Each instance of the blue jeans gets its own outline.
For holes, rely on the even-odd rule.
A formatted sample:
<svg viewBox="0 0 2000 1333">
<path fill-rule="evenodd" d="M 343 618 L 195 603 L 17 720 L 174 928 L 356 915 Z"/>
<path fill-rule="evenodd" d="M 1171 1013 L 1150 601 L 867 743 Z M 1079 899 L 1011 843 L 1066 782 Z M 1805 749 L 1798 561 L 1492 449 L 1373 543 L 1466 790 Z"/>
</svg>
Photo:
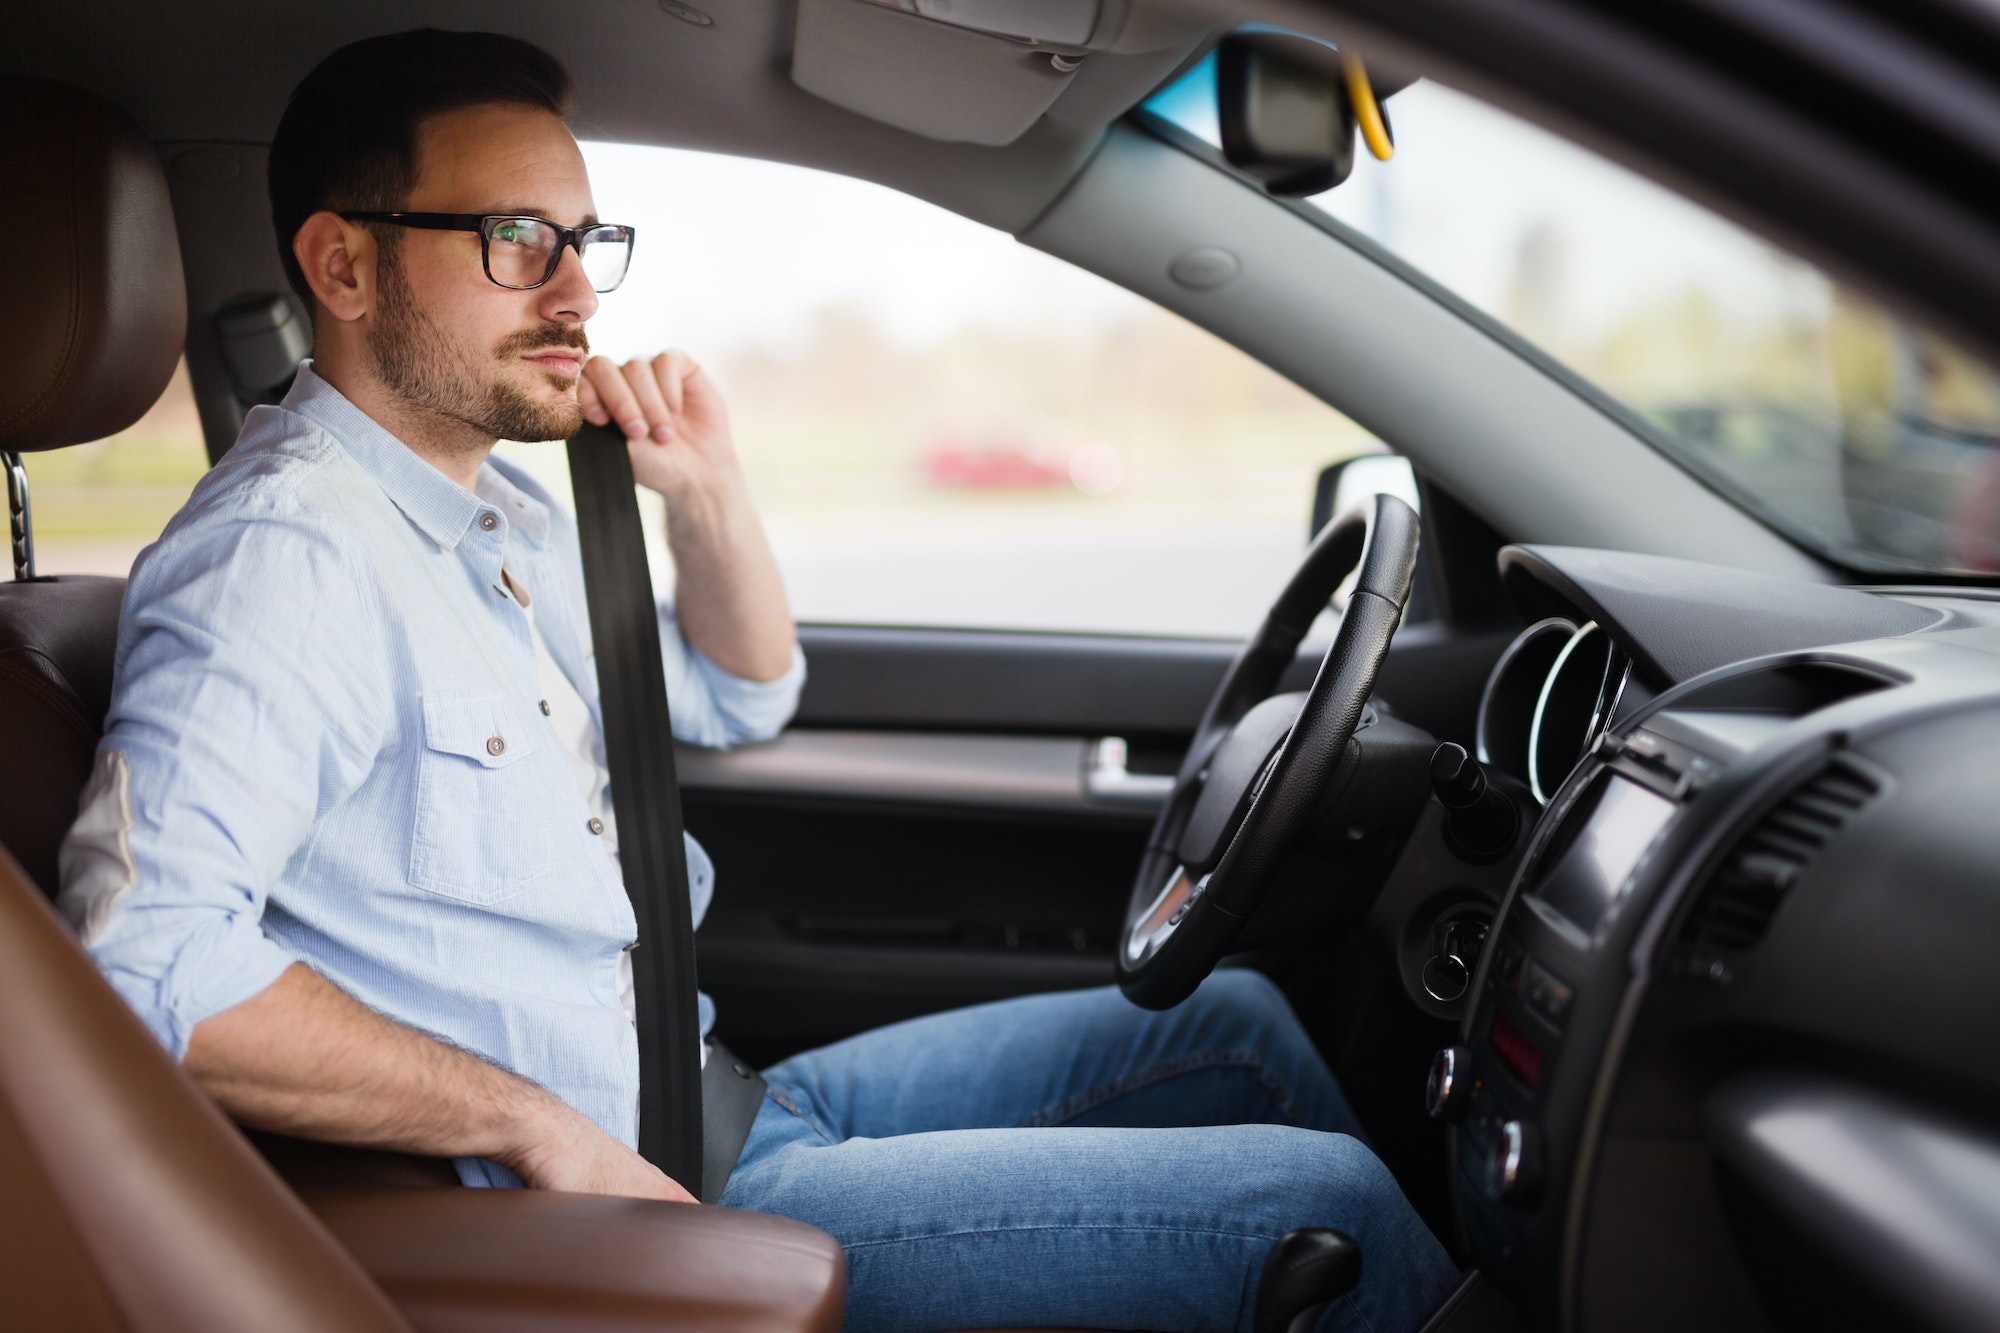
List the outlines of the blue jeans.
<svg viewBox="0 0 2000 1333">
<path fill-rule="evenodd" d="M 1147 1013 L 1109 989 L 1027 997 L 916 1019 L 798 1055 L 764 1072 L 771 1088 L 720 1202 L 814 1223 L 840 1240 L 848 1259 L 850 1333 L 1035 1326 L 1160 1330 L 1248 1330 L 1260 1267 L 1273 1241 L 1297 1226 L 1331 1225 L 1359 1239 L 1365 1256 L 1360 1287 L 1330 1307 L 1319 1329 L 1395 1333 L 1415 1329 L 1456 1283 L 1456 1269 L 1369 1148 L 1333 1077 L 1274 984 L 1252 971 L 1223 971 L 1172 1012 Z"/>
</svg>

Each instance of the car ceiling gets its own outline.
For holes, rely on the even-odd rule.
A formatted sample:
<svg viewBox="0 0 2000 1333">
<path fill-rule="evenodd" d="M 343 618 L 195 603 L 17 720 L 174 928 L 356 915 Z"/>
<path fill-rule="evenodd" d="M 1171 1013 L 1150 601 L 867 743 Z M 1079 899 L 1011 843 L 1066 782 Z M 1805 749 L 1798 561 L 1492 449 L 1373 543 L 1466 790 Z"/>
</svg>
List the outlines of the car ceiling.
<svg viewBox="0 0 2000 1333">
<path fill-rule="evenodd" d="M 1967 0 L 1689 0 L 1641 5 L 1598 0 L 1097 0 L 1126 26 L 1181 40 L 1115 41 L 1092 53 L 1023 135 L 1004 146 L 945 143 L 834 106 L 800 89 L 790 77 L 801 8 L 867 10 L 858 0 L 707 0 L 715 21 L 701 28 L 671 16 L 679 0 L 594 0 L 566 7 L 512 0 L 358 1 L 319 7 L 251 0 L 83 0 L 0 10 L 0 68 L 60 78 L 112 96 L 157 140 L 265 143 L 288 90 L 317 59 L 347 40 L 421 24 L 509 31 L 542 43 L 584 75 L 580 127 L 586 135 L 771 158 L 873 179 L 1013 233 L 1032 223 L 1085 163 L 1104 126 L 1175 72 L 1199 33 L 1255 18 L 1346 40 L 1373 57 L 1460 87 L 1578 139 L 1714 207 L 1973 346 L 2000 355 L 1990 312 L 2000 303 L 2000 85 L 2000 28 L 1991 6 Z M 898 120 L 950 125 L 953 103 L 990 101 L 1042 54 L 1000 42 L 995 53 L 956 63 L 947 49 L 968 35 L 885 10 L 899 37 L 853 29 L 822 60 L 850 90 L 900 82 L 891 71 L 914 68 Z"/>
<path fill-rule="evenodd" d="M 1175 72 L 1195 48 L 1201 27 L 1184 24 L 1184 38 L 1138 53 L 1092 52 L 1028 131 L 1004 146 L 939 141 L 836 107 L 796 86 L 790 75 L 796 7 L 792 0 L 704 0 L 715 21 L 704 28 L 671 16 L 656 0 L 594 0 L 583 6 L 496 0 L 412 4 L 365 0 L 321 7 L 225 0 L 13 6 L 0 19 L 0 65 L 89 87 L 122 105 L 157 142 L 267 143 L 290 90 L 318 60 L 347 41 L 417 25 L 502 31 L 548 47 L 579 77 L 577 128 L 581 137 L 667 145 L 792 162 L 880 181 L 1004 230 L 1019 231 L 1042 211 L 1086 160 L 1102 128 Z M 973 36 L 909 15 L 879 9 L 881 17 L 918 31 L 918 41 L 887 54 L 915 65 L 954 59 L 952 40 Z M 978 97 L 977 64 L 958 54 L 956 96 L 933 100 L 950 133 L 951 104 Z M 994 38 L 975 38 L 998 47 L 990 78 L 1002 82 L 1035 54 Z M 926 119 L 919 99 L 936 88 L 916 88 L 906 107 L 911 124 Z M 878 7 L 837 1 L 871 19 Z M 929 33 L 943 37 L 941 52 L 922 44 Z M 865 48 L 848 52 L 852 63 L 873 58 Z"/>
</svg>

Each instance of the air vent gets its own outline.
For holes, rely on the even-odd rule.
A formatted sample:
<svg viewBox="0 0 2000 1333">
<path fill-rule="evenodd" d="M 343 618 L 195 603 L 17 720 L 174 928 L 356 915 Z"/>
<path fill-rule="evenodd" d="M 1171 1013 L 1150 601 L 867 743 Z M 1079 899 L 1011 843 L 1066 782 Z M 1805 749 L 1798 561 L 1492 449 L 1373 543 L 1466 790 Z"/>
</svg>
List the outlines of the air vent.
<svg viewBox="0 0 2000 1333">
<path fill-rule="evenodd" d="M 1879 782 L 1849 762 L 1836 759 L 1749 827 L 1700 891 L 1676 938 L 1676 968 L 1684 974 L 1723 985 L 1734 980 L 1741 960 L 1761 942 L 1777 910 L 1812 860 L 1881 789 Z"/>
</svg>

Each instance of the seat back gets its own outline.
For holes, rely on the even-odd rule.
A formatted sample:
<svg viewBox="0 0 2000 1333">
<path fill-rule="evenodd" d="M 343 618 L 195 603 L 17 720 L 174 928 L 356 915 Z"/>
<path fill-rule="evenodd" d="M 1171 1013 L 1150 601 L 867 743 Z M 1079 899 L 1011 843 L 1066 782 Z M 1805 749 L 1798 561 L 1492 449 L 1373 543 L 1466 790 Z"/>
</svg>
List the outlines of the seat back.
<svg viewBox="0 0 2000 1333">
<path fill-rule="evenodd" d="M 126 580 L 94 576 L 67 576 L 55 579 L 0 584 L 0 840 L 44 893 L 53 896 L 57 889 L 57 852 L 76 815 L 80 793 L 87 780 L 108 705 L 117 625 Z"/>
<path fill-rule="evenodd" d="M 130 426 L 163 392 L 185 340 L 186 302 L 171 204 L 158 154 L 128 117 L 106 101 L 50 80 L 22 77 L 0 81 L 0 207 L 10 217 L 39 219 L 32 261 L 17 263 L 0 289 L 0 320 L 10 332 L 10 356 L 0 360 L 0 451 L 16 453 L 57 448 L 104 437 Z M 73 818 L 107 703 L 122 580 L 67 578 L 9 584 L 0 595 L 0 837 L 46 894 L 56 892 L 56 848 Z"/>
<path fill-rule="evenodd" d="M 56 851 L 74 816 L 108 701 L 122 579 L 64 578 L 0 584 L 0 850 L 0 1304 L 7 1327 L 94 1330 L 408 1330 L 384 1296 L 186 1076 L 106 982 L 41 896 L 56 889 Z M 0 82 L 0 203 L 11 217 L 39 219 L 32 261 L 18 264 L 0 291 L 11 354 L 0 362 L 0 451 L 45 450 L 97 438 L 128 427 L 163 391 L 182 346 L 186 303 L 170 202 L 157 153 L 130 120 L 104 100 L 44 79 Z"/>
</svg>

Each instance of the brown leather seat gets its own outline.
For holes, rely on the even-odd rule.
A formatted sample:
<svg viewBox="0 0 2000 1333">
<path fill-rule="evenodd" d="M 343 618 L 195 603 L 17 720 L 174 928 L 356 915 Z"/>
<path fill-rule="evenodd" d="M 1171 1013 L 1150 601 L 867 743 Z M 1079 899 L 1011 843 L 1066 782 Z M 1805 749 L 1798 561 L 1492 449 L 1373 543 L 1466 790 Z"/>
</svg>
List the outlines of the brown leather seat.
<svg viewBox="0 0 2000 1333">
<path fill-rule="evenodd" d="M 46 80 L 22 78 L 0 88 L 0 203 L 9 217 L 41 219 L 32 261 L 16 264 L 0 291 L 0 320 L 9 331 L 10 355 L 0 363 L 0 451 L 21 452 L 57 448 L 102 437 L 129 426 L 158 398 L 172 373 L 184 339 L 186 314 L 177 236 L 161 164 L 150 142 L 112 105 Z M 45 891 L 55 890 L 55 851 L 75 811 L 110 690 L 111 665 L 122 580 L 67 578 L 0 588 L 0 837 Z"/>
<path fill-rule="evenodd" d="M 0 851 L 0 1282 L 8 1327 L 145 1332 L 151 1330 L 401 1330 L 409 1327 L 387 1298 L 197 1090 L 99 975 L 14 862 Z"/>
<path fill-rule="evenodd" d="M 92 1330 L 247 1330 L 570 1329 L 837 1330 L 844 1310 L 845 1262 L 833 1238 L 800 1223 L 727 1210 L 576 1196 L 448 1189 L 315 1192 L 318 1219 L 171 1059 L 111 989 L 40 896 L 57 888 L 57 849 L 74 816 L 108 704 L 122 580 L 70 577 L 0 585 L 0 1313 L 5 1327 Z M 0 287 L 11 353 L 0 365 L 0 451 L 43 450 L 99 438 L 129 426 L 163 391 L 185 336 L 185 298 L 171 207 L 157 154 L 128 118 L 101 99 L 43 79 L 0 83 L 0 202 L 12 216 L 37 219 L 35 255 Z M 352 1159 L 294 1144 L 299 1169 L 341 1177 Z M 407 1184 L 433 1178 L 404 1170 Z"/>
<path fill-rule="evenodd" d="M 12 851 L 33 882 L 52 896 L 57 887 L 57 853 L 63 837 L 77 813 L 79 795 L 88 775 L 109 698 L 116 630 L 126 580 L 92 576 L 67 576 L 57 579 L 0 584 L 0 843 Z"/>
</svg>

